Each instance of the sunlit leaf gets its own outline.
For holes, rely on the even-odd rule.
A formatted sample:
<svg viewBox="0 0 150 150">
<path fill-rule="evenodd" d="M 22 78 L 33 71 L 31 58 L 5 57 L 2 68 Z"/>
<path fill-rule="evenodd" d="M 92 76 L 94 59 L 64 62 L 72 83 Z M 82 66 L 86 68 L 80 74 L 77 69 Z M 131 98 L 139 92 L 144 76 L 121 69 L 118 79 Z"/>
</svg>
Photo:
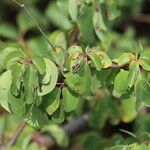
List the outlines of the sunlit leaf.
<svg viewBox="0 0 150 150">
<path fill-rule="evenodd" d="M 113 94 L 118 97 L 119 97 L 127 90 L 128 86 L 128 76 L 129 72 L 124 70 L 121 70 L 117 75 L 115 79 L 114 85 L 114 89 Z"/>
<path fill-rule="evenodd" d="M 135 59 L 135 56 L 131 53 L 123 53 L 119 58 L 112 60 L 120 66 L 122 66 L 129 63 L 131 61 Z"/>
<path fill-rule="evenodd" d="M 62 48 L 66 49 L 67 47 L 67 41 L 66 36 L 64 32 L 60 30 L 58 30 L 54 32 L 50 35 L 50 40 L 55 47 L 61 46 Z"/>
<path fill-rule="evenodd" d="M 8 103 L 8 93 L 10 89 L 12 82 L 11 71 L 9 70 L 5 72 L 1 75 L 0 76 L 0 103 L 2 107 L 8 111 L 10 111 Z"/>
</svg>

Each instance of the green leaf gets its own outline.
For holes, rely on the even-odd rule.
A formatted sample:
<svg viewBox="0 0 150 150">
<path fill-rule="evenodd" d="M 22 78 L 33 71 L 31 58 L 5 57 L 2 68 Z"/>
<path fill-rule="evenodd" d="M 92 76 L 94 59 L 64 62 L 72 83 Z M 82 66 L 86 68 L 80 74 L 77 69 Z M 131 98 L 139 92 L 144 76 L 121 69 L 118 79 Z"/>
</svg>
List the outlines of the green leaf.
<svg viewBox="0 0 150 150">
<path fill-rule="evenodd" d="M 17 22 L 20 29 L 22 33 L 24 33 L 31 29 L 35 27 L 35 24 L 33 22 L 30 18 L 28 14 L 23 10 L 22 10 L 17 17 Z M 46 20 L 40 12 L 39 10 L 33 7 L 29 7 L 28 9 L 29 9 L 31 14 L 33 17 L 38 23 L 39 24 L 43 26 L 44 25 L 46 25 Z"/>
<path fill-rule="evenodd" d="M 72 25 L 70 21 L 68 16 L 63 12 L 63 8 L 59 8 L 56 4 L 57 3 L 50 3 L 48 6 L 47 10 L 46 8 L 46 14 L 49 19 L 53 24 L 62 29 L 67 30 L 71 29 L 72 27 Z"/>
<path fill-rule="evenodd" d="M 17 62 L 17 60 L 25 58 L 25 56 L 23 52 L 21 51 L 13 51 L 11 52 L 5 57 L 3 62 L 7 69 L 8 68 L 9 68 Z"/>
<path fill-rule="evenodd" d="M 17 30 L 13 25 L 8 23 L 2 22 L 0 24 L 0 36 L 6 38 L 12 39 L 16 39 L 18 35 Z"/>
<path fill-rule="evenodd" d="M 43 97 L 43 102 L 44 108 L 45 108 L 47 113 L 50 115 L 51 115 L 58 109 L 60 102 L 60 98 L 61 90 L 59 88 L 55 88 L 52 92 L 48 94 Z"/>
<path fill-rule="evenodd" d="M 98 88 L 102 87 L 101 83 L 98 77 L 97 71 L 96 70 L 92 70 L 91 77 L 91 90 L 93 94 L 95 93 Z M 106 76 L 106 75 L 105 74 L 105 76 Z"/>
<path fill-rule="evenodd" d="M 73 46 L 72 46 L 67 49 L 67 54 L 68 52 L 69 56 L 66 61 L 66 67 L 68 70 L 72 70 L 73 72 L 73 68 L 77 65 L 80 64 L 83 60 L 82 54 L 83 56 L 83 51 L 81 47 L 76 45 L 75 45 Z"/>
<path fill-rule="evenodd" d="M 80 38 L 83 44 L 86 45 L 91 45 L 89 46 L 95 45 L 97 38 L 94 31 L 94 28 L 92 20 L 93 14 L 93 7 L 89 5 L 87 5 L 86 7 L 85 5 L 83 12 L 78 19 L 78 23 L 77 21 L 80 31 Z"/>
<path fill-rule="evenodd" d="M 41 91 L 38 91 L 38 95 L 41 96 L 45 95 L 51 92 L 55 87 L 57 82 L 58 76 L 58 70 L 55 64 L 50 60 L 46 58 L 44 59 L 46 66 L 46 74 L 43 79 L 41 89 Z"/>
<path fill-rule="evenodd" d="M 123 53 L 119 58 L 112 60 L 120 66 L 123 66 L 127 64 L 131 61 L 135 59 L 135 55 L 134 55 L 131 53 Z"/>
<path fill-rule="evenodd" d="M 9 70 L 5 72 L 1 75 L 0 76 L 0 103 L 3 108 L 10 112 L 9 106 L 8 103 L 8 93 L 10 89 L 12 82 L 11 71 Z"/>
<path fill-rule="evenodd" d="M 70 56 L 77 53 L 77 51 L 80 55 L 81 54 L 83 53 L 83 49 L 79 46 L 78 45 L 74 45 L 70 47 L 67 49 L 67 52 L 69 55 Z"/>
<path fill-rule="evenodd" d="M 66 51 L 61 47 L 56 47 L 54 52 L 53 50 L 51 53 L 57 65 L 63 70 L 63 66 L 65 62 L 65 57 Z"/>
<path fill-rule="evenodd" d="M 9 100 L 8 100 L 10 107 L 11 113 L 12 111 L 13 115 L 14 113 L 17 118 L 22 118 L 23 116 L 24 115 L 25 115 L 26 108 L 25 110 L 26 106 L 25 108 L 26 105 L 22 97 L 18 97 L 18 98 L 13 95 L 9 92 L 8 95 Z"/>
<path fill-rule="evenodd" d="M 102 14 L 101 8 L 98 8 L 98 5 L 95 11 L 94 10 L 93 21 L 94 29 L 97 36 L 100 40 L 104 41 L 104 37 L 103 32 L 106 31 L 106 26 L 104 22 L 104 20 Z"/>
<path fill-rule="evenodd" d="M 30 143 L 28 147 L 26 148 L 29 150 L 46 150 L 43 148 L 39 148 L 39 145 L 35 143 Z"/>
<path fill-rule="evenodd" d="M 85 91 L 86 90 L 86 86 L 85 82 L 84 77 L 82 77 L 77 74 L 74 75 L 72 74 L 66 76 L 66 81 L 69 87 L 74 90 L 78 93 L 83 94 Z"/>
<path fill-rule="evenodd" d="M 29 108 L 29 113 L 27 117 L 26 116 L 25 121 L 31 125 L 33 127 L 37 128 L 41 128 L 49 123 L 49 121 L 46 113 L 43 112 L 38 108 L 34 106 L 32 107 L 31 105 L 32 109 Z"/>
<path fill-rule="evenodd" d="M 89 124 L 92 128 L 96 128 L 100 129 L 104 127 L 105 123 L 108 118 L 110 107 L 108 105 L 108 101 L 105 99 L 101 99 L 101 100 L 96 102 L 94 107 L 91 111 L 90 115 L 89 116 L 88 122 Z M 107 111 L 103 111 L 105 110 L 107 109 Z M 108 99 L 109 101 L 111 100 L 109 99 Z"/>
<path fill-rule="evenodd" d="M 119 145 L 109 148 L 104 149 L 106 150 L 127 150 L 127 146 L 125 145 Z"/>
<path fill-rule="evenodd" d="M 101 83 L 104 84 L 105 84 L 110 77 L 113 73 L 113 70 L 111 69 L 103 69 L 97 72 L 97 76 Z"/>
<path fill-rule="evenodd" d="M 67 134 L 64 129 L 55 124 L 51 124 L 46 126 L 41 130 L 49 132 L 51 135 L 56 141 L 59 146 L 63 147 L 67 147 L 69 143 L 69 138 Z"/>
<path fill-rule="evenodd" d="M 97 56 L 97 53 L 93 51 L 92 51 L 89 55 L 92 60 L 97 71 L 100 71 L 102 68 L 102 63 L 100 58 L 98 54 Z"/>
<path fill-rule="evenodd" d="M 150 107 L 150 98 L 149 100 L 150 96 L 150 86 L 148 82 L 144 79 L 140 79 L 136 82 L 138 83 L 135 85 L 135 94 L 137 102 L 139 102 L 143 103 L 147 106 Z"/>
<path fill-rule="evenodd" d="M 78 104 L 79 98 L 77 94 L 73 92 L 70 88 L 63 88 L 62 90 L 63 100 L 62 98 L 63 107 L 65 112 L 70 112 L 76 109 L 76 108 Z"/>
<path fill-rule="evenodd" d="M 49 49 L 50 51 L 49 46 L 46 40 L 42 37 L 36 37 L 34 38 L 30 38 L 27 42 L 27 44 L 30 50 L 33 55 L 40 55 L 41 56 L 50 54 L 49 53 Z"/>
<path fill-rule="evenodd" d="M 96 48 L 96 54 L 100 57 L 102 64 L 103 69 L 104 68 L 108 68 L 108 67 L 112 66 L 112 62 L 105 52 L 102 51 L 98 49 L 98 51 Z"/>
<path fill-rule="evenodd" d="M 141 144 L 135 143 L 130 145 L 129 146 L 130 150 L 148 150 L 147 146 L 145 144 Z"/>
<path fill-rule="evenodd" d="M 3 44 L 5 44 L 2 46 L 1 49 L 2 47 L 4 52 L 6 48 L 7 49 L 13 49 L 13 51 L 20 51 L 24 52 L 25 51 L 25 47 L 22 45 L 18 43 L 12 42 L 7 42 L 9 43 L 4 43 L 6 44 L 2 43 Z M 1 52 L 2 49 L 0 50 Z"/>
<path fill-rule="evenodd" d="M 143 68 L 144 69 L 148 71 L 150 71 L 150 52 L 148 51 L 142 51 L 142 53 L 140 57 L 140 64 Z"/>
<path fill-rule="evenodd" d="M 137 112 L 135 108 L 136 108 L 136 102 L 134 97 L 127 99 L 121 101 L 121 111 L 122 109 L 121 117 L 122 121 L 126 123 L 133 121 L 136 117 L 137 116 Z"/>
<path fill-rule="evenodd" d="M 24 89 L 25 95 L 25 99 L 26 103 L 30 104 L 34 102 L 35 98 L 37 82 L 37 78 L 35 70 L 32 64 L 29 64 L 25 66 L 25 71 L 23 77 Z"/>
<path fill-rule="evenodd" d="M 57 0 L 56 3 L 56 4 L 58 7 L 62 12 L 64 14 L 69 17 L 68 8 L 68 0 L 67 1 L 65 0 Z"/>
<path fill-rule="evenodd" d="M 117 6 L 119 6 L 115 3 L 117 2 L 113 0 L 109 0 L 109 2 L 107 2 L 107 4 L 108 16 L 109 20 L 113 20 L 117 18 L 118 16 L 119 18 L 120 12 L 120 11 Z"/>
<path fill-rule="evenodd" d="M 82 95 L 86 95 L 86 96 L 90 94 L 91 92 L 91 72 L 88 64 L 86 63 L 88 62 L 84 62 L 80 67 L 77 74 L 70 74 L 66 75 L 66 81 L 68 86 L 74 91 Z"/>
<path fill-rule="evenodd" d="M 84 77 L 84 82 L 86 83 L 84 83 L 86 86 L 84 96 L 88 96 L 91 95 L 91 70 L 87 61 L 86 61 L 82 63 L 77 73 L 82 77 Z"/>
<path fill-rule="evenodd" d="M 81 0 L 82 3 L 91 4 L 93 1 L 94 0 Z"/>
<path fill-rule="evenodd" d="M 41 56 L 35 55 L 31 58 L 31 59 L 33 63 L 39 72 L 40 74 L 44 74 L 46 70 L 46 65 L 44 60 Z"/>
<path fill-rule="evenodd" d="M 69 0 L 68 6 L 68 10 L 71 18 L 73 21 L 76 21 L 78 16 L 78 0 Z"/>
<path fill-rule="evenodd" d="M 61 123 L 65 120 L 65 115 L 62 104 L 61 102 L 60 105 L 58 109 L 54 112 L 52 116 L 52 120 L 56 123 L 60 124 Z M 61 101 L 61 100 L 60 99 L 60 101 Z"/>
<path fill-rule="evenodd" d="M 62 48 L 66 49 L 67 47 L 67 41 L 66 36 L 64 32 L 60 30 L 58 30 L 54 32 L 50 35 L 50 40 L 55 47 L 61 46 Z"/>
<path fill-rule="evenodd" d="M 4 63 L 4 59 L 8 56 L 6 55 L 10 55 L 8 54 L 14 51 L 16 51 L 16 48 L 12 47 L 8 47 L 6 48 L 0 52 L 0 62 L 2 65 L 2 67 L 5 67 Z"/>
<path fill-rule="evenodd" d="M 13 95 L 17 96 L 19 94 L 20 90 L 21 81 L 22 73 L 22 68 L 21 64 L 17 63 L 17 64 L 13 66 L 11 70 L 12 80 L 13 81 L 11 87 L 11 89 L 10 90 Z"/>
<path fill-rule="evenodd" d="M 144 70 L 149 71 L 150 71 L 150 62 L 147 60 L 143 60 L 145 59 L 141 60 L 140 64 Z"/>
<path fill-rule="evenodd" d="M 129 72 L 122 69 L 117 75 L 115 79 L 114 85 L 114 89 L 113 93 L 116 97 L 120 97 L 128 88 L 128 76 Z"/>
<path fill-rule="evenodd" d="M 139 71 L 139 65 L 136 61 L 132 61 L 130 64 L 129 69 L 128 82 L 129 87 L 132 87 L 136 82 L 138 77 Z"/>
<path fill-rule="evenodd" d="M 78 135 L 76 139 L 75 144 L 75 146 L 76 144 L 75 149 L 79 150 L 77 149 L 92 150 L 99 150 L 99 148 L 103 149 L 104 150 L 104 142 L 101 137 L 97 132 L 92 130 L 93 131 L 89 131 Z"/>
</svg>

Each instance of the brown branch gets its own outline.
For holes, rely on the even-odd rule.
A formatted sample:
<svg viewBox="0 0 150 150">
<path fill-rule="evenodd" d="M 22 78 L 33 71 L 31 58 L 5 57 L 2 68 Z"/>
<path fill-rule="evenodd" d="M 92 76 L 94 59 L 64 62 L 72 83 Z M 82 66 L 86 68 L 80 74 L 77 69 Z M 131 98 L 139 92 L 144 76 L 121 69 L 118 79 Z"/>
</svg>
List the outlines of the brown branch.
<svg viewBox="0 0 150 150">
<path fill-rule="evenodd" d="M 133 20 L 139 22 L 150 23 L 150 15 L 146 14 L 139 14 L 141 15 L 133 16 Z"/>
<path fill-rule="evenodd" d="M 80 131 L 86 127 L 88 118 L 88 114 L 86 114 L 82 116 L 75 120 L 71 122 L 70 122 L 64 126 L 64 129 L 69 136 L 72 136 Z M 39 133 L 35 133 L 32 138 L 32 140 L 38 144 L 40 146 L 41 146 L 45 147 L 50 148 L 54 147 L 57 143 L 56 142 L 51 136 L 47 135 L 43 134 L 45 133 L 37 132 Z"/>
<path fill-rule="evenodd" d="M 112 66 L 109 67 L 112 69 L 120 69 L 122 67 L 117 64 L 116 63 L 112 63 Z"/>
<path fill-rule="evenodd" d="M 85 128 L 86 124 L 87 126 L 87 122 L 89 115 L 88 114 L 84 114 L 84 115 L 80 117 L 74 121 L 73 121 L 69 123 L 64 126 L 64 130 L 70 135 L 72 135 L 80 131 Z"/>
<path fill-rule="evenodd" d="M 80 32 L 78 27 L 76 27 L 71 31 L 69 39 L 69 46 L 75 45 L 79 43 L 80 37 L 79 36 Z"/>
<path fill-rule="evenodd" d="M 26 122 L 24 121 L 22 121 L 14 134 L 8 143 L 6 147 L 10 147 L 14 146 L 18 138 L 22 132 L 26 125 Z"/>
</svg>

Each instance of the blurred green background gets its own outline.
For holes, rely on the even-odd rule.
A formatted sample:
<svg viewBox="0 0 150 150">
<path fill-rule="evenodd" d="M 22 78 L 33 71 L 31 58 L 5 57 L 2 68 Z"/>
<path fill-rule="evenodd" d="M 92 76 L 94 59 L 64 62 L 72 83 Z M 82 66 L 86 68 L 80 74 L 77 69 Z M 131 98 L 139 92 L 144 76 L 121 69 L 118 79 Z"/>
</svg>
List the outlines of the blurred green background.
<svg viewBox="0 0 150 150">
<path fill-rule="evenodd" d="M 20 0 L 19 2 L 24 3 L 28 8 L 34 18 L 45 32 L 47 36 L 55 46 L 61 45 L 65 49 L 74 44 L 80 44 L 83 48 L 95 46 L 100 46 L 100 48 L 108 53 L 111 58 L 115 58 L 124 52 L 129 52 L 137 48 L 139 41 L 145 50 L 150 50 L 150 0 L 108 0 L 107 3 L 108 12 L 105 11 L 106 6 L 102 3 L 106 0 L 81 0 L 81 4 L 78 14 L 71 13 L 74 7 L 70 7 L 74 4 L 67 0 Z M 150 110 L 144 106 L 138 114 L 135 110 L 135 104 L 134 100 L 130 99 L 115 102 L 113 97 L 103 97 L 102 100 L 95 103 L 96 100 L 90 101 L 82 102 L 71 119 L 69 119 L 64 123 L 59 126 L 56 123 L 46 128 L 46 133 L 50 133 L 57 143 L 53 148 L 54 150 L 58 149 L 81 150 L 101 150 L 112 146 L 123 145 L 113 150 L 123 150 L 125 145 L 133 145 L 133 150 L 136 146 L 138 150 L 145 146 L 138 147 L 138 141 L 150 141 Z M 12 45 L 22 44 L 26 49 L 28 53 L 42 55 L 49 54 L 49 45 L 41 35 L 38 29 L 23 9 L 10 0 L 0 0 L 0 51 L 6 47 Z M 24 130 L 16 144 L 12 150 L 32 150 L 49 149 L 46 147 L 40 147 L 40 145 L 33 137 L 37 132 L 44 133 L 29 126 Z M 8 140 L 12 135 L 20 122 L 14 118 L 1 108 L 0 109 L 0 142 L 7 143 Z M 65 132 L 64 134 L 63 126 L 71 121 L 75 120 L 89 110 L 90 110 L 89 117 L 85 127 L 76 134 L 69 136 Z M 94 18 L 92 18 L 95 11 L 93 8 L 96 2 L 101 3 L 101 9 L 103 17 L 101 24 L 103 30 L 94 32 Z M 53 133 L 53 128 L 55 128 L 57 132 Z M 4 141 L 1 140 L 4 135 Z M 107 76 L 106 73 L 103 74 Z"/>
</svg>

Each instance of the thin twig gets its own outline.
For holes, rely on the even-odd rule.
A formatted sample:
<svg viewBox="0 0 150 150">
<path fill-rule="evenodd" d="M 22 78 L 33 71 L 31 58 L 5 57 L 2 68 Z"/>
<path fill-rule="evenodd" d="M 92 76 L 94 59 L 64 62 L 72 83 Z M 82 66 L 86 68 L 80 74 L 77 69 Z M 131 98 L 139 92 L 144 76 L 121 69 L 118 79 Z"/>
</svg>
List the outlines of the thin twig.
<svg viewBox="0 0 150 150">
<path fill-rule="evenodd" d="M 31 13 L 27 7 L 26 8 L 25 4 L 22 4 L 16 1 L 17 0 L 11 0 L 14 2 L 22 8 L 24 9 L 31 19 L 35 25 L 36 25 L 40 32 L 48 43 L 54 51 L 55 49 L 55 48 L 48 38 L 47 37 L 46 35 L 41 28 L 37 22 L 33 17 Z"/>
<path fill-rule="evenodd" d="M 18 138 L 22 132 L 25 127 L 27 123 L 24 121 L 22 121 L 19 126 L 18 128 L 10 140 L 6 147 L 13 147 L 11 146 L 15 145 L 16 142 Z"/>
<path fill-rule="evenodd" d="M 16 142 L 18 138 L 22 132 L 25 127 L 26 127 L 27 123 L 27 122 L 23 120 L 20 124 L 16 131 L 6 146 L 7 147 L 13 147 L 11 146 L 15 145 Z M 32 109 L 35 104 L 35 100 L 34 102 L 31 106 L 27 114 L 26 113 L 26 117 L 29 115 Z"/>
</svg>

